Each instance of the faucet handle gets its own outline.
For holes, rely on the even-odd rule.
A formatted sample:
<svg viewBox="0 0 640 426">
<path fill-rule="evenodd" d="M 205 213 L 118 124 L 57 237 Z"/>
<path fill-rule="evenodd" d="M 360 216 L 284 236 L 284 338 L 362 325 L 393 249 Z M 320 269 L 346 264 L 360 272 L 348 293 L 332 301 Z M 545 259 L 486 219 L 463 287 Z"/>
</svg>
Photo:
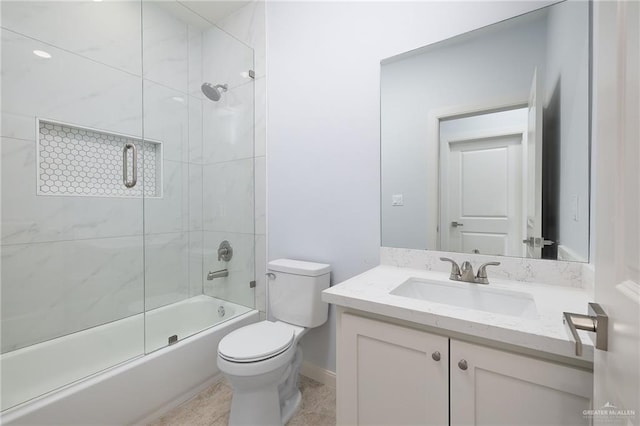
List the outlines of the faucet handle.
<svg viewBox="0 0 640 426">
<path fill-rule="evenodd" d="M 451 266 L 450 279 L 458 279 L 461 275 L 460 267 L 458 265 L 453 259 L 448 258 L 444 257 L 440 257 L 440 260 L 443 261 L 450 262 Z"/>
<path fill-rule="evenodd" d="M 486 271 L 486 267 L 489 266 L 498 266 L 502 263 L 498 262 L 488 262 L 481 265 L 478 270 L 477 273 L 476 279 L 478 283 L 489 284 L 488 279 Z"/>
</svg>

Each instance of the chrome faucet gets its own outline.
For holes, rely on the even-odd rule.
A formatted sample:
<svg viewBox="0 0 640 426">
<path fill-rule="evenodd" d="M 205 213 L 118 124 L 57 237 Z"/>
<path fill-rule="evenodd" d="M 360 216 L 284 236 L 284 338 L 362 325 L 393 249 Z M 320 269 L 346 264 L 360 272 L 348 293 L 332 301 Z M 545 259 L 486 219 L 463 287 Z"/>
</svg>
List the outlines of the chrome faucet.
<svg viewBox="0 0 640 426">
<path fill-rule="evenodd" d="M 473 268 L 470 262 L 465 260 L 460 267 L 454 260 L 445 257 L 441 257 L 440 260 L 450 262 L 452 266 L 450 274 L 450 280 L 458 281 L 481 284 L 489 284 L 486 269 L 487 266 L 496 266 L 500 265 L 500 262 L 488 262 L 481 265 L 478 270 L 477 275 L 474 275 Z"/>
<path fill-rule="evenodd" d="M 224 269 L 212 272 L 210 271 L 207 276 L 207 280 L 212 280 L 216 278 L 219 278 L 228 277 L 229 273 L 227 269 Z"/>
</svg>

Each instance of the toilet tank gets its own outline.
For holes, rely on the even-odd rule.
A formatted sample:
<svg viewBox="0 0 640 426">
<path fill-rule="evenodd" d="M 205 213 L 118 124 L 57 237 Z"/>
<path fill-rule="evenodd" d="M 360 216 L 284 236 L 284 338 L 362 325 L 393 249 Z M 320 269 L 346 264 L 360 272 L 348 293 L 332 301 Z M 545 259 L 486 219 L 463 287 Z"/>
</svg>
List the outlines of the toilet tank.
<svg viewBox="0 0 640 426">
<path fill-rule="evenodd" d="M 268 296 L 271 315 L 276 319 L 292 324 L 310 328 L 319 326 L 326 322 L 328 315 L 328 304 L 321 300 L 321 292 L 329 287 L 330 277 L 330 265 L 289 259 L 280 259 L 269 262 L 268 270 L 271 274 L 269 281 Z"/>
</svg>

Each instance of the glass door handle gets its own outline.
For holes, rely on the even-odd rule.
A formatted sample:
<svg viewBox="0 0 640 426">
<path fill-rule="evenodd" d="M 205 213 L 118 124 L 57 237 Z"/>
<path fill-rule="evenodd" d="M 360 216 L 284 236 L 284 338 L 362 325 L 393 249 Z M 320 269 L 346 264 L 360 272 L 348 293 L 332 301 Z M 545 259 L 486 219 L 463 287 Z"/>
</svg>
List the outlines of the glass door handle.
<svg viewBox="0 0 640 426">
<path fill-rule="evenodd" d="M 137 151 L 136 146 L 132 143 L 126 143 L 123 148 L 123 182 L 126 188 L 133 188 L 137 183 Z M 133 179 L 129 180 L 128 173 L 128 150 L 132 150 L 132 178 Z"/>
</svg>

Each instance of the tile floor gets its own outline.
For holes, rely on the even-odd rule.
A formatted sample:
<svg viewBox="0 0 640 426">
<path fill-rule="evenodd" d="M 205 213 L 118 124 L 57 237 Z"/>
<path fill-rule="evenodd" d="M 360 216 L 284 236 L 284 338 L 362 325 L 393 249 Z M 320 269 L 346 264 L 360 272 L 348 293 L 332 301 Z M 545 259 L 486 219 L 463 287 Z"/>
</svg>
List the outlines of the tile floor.
<svg viewBox="0 0 640 426">
<path fill-rule="evenodd" d="M 208 388 L 194 398 L 177 407 L 156 421 L 152 422 L 149 426 L 227 426 L 232 394 L 231 388 L 225 380 Z M 294 417 L 288 422 L 287 426 L 320 426 L 335 425 L 335 406 L 336 400 L 335 389 L 317 382 L 304 376 L 300 376 L 300 387 L 302 394 L 302 400 L 301 405 Z"/>
</svg>

